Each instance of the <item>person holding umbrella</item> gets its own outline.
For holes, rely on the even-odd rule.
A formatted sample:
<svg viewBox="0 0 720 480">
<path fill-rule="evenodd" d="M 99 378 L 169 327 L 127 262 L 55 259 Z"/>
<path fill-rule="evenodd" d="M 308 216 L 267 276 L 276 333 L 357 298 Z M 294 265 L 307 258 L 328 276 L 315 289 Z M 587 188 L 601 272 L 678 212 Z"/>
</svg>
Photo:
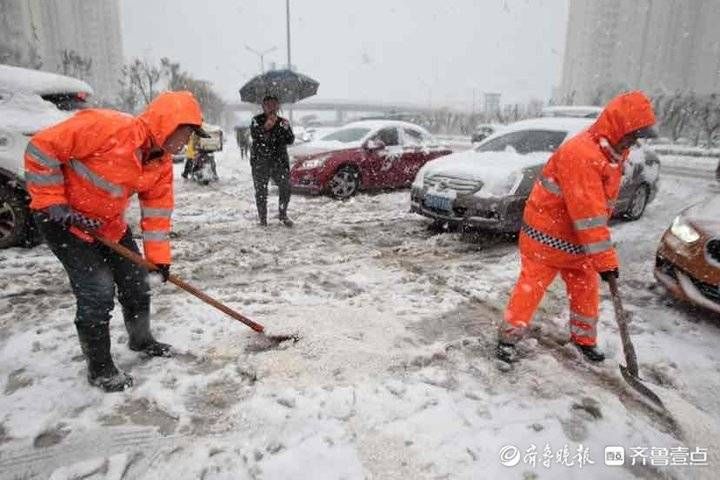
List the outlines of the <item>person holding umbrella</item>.
<svg viewBox="0 0 720 480">
<path fill-rule="evenodd" d="M 293 227 L 293 221 L 288 217 L 287 212 L 290 199 L 289 166 L 289 157 L 287 151 L 287 146 L 293 144 L 295 138 L 291 127 L 288 121 L 278 115 L 280 105 L 278 97 L 272 94 L 264 95 L 262 102 L 263 113 L 253 118 L 250 129 L 252 139 L 251 156 L 250 160 L 251 164 L 259 222 L 261 226 L 267 226 L 267 206 L 268 182 L 272 178 L 279 190 L 279 220 L 287 227 Z"/>
</svg>

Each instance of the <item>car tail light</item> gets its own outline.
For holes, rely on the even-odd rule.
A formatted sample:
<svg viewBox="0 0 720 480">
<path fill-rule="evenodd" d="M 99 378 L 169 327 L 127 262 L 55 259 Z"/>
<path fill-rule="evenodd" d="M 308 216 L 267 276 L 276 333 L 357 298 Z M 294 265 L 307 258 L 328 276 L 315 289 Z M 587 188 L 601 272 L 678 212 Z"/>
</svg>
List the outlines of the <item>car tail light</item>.
<svg viewBox="0 0 720 480">
<path fill-rule="evenodd" d="M 87 100 L 88 96 L 88 93 L 86 92 L 77 92 L 76 97 L 78 100 L 83 101 L 83 102 Z"/>
</svg>

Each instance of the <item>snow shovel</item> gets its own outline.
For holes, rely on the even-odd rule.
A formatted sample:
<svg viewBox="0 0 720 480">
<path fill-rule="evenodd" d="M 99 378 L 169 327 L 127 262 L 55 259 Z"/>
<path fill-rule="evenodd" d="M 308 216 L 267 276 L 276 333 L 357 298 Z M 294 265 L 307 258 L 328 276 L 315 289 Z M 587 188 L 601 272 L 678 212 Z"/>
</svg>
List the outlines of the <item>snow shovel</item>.
<svg viewBox="0 0 720 480">
<path fill-rule="evenodd" d="M 210 305 L 214 307 L 246 325 L 269 341 L 273 344 L 278 344 L 292 339 L 294 343 L 299 341 L 299 335 L 266 335 L 264 326 L 250 319 L 211 297 L 195 287 L 184 281 L 175 275 L 169 274 L 168 281 L 172 283 Z M 154 271 L 159 270 L 157 266 L 140 255 L 119 244 L 101 237 L 91 232 L 86 232 L 98 241 L 120 255 L 134 263 L 150 271 Z"/>
<path fill-rule="evenodd" d="M 611 276 L 608 281 L 608 283 L 614 308 L 616 321 L 618 325 L 626 361 L 626 366 L 620 365 L 619 367 L 623 377 L 631 387 L 660 407 L 666 409 L 659 397 L 641 382 L 639 377 L 637 356 L 628 331 L 629 316 L 623 307 L 618 286 L 617 279 Z"/>
</svg>

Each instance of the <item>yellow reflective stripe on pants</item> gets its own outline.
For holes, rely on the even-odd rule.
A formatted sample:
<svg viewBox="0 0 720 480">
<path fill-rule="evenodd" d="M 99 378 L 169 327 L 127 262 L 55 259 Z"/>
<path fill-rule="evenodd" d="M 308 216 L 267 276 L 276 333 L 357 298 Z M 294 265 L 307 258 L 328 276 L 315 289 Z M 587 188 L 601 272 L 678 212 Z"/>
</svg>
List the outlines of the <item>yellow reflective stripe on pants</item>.
<svg viewBox="0 0 720 480">
<path fill-rule="evenodd" d="M 167 241 L 170 239 L 169 232 L 161 231 L 144 231 L 143 234 L 143 240 L 150 241 Z"/>
<path fill-rule="evenodd" d="M 597 335 L 597 328 L 598 318 L 585 316 L 572 311 L 570 313 L 570 330 L 572 335 L 578 336 L 595 338 Z"/>
</svg>

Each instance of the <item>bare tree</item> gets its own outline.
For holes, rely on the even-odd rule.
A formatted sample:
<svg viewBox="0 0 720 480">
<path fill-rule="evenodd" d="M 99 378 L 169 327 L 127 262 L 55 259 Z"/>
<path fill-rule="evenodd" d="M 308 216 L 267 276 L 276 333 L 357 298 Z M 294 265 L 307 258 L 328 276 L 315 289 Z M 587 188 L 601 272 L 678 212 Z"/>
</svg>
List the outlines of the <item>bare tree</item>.
<svg viewBox="0 0 720 480">
<path fill-rule="evenodd" d="M 713 147 L 715 143 L 715 138 L 717 133 L 720 128 L 720 102 L 717 95 L 713 93 L 707 97 L 703 98 L 696 109 L 696 118 L 699 125 L 698 132 L 702 131 L 705 135 L 707 147 Z"/>
<path fill-rule="evenodd" d="M 161 72 L 167 82 L 167 88 L 170 90 L 187 90 L 193 93 L 202 107 L 205 118 L 212 122 L 221 122 L 225 107 L 225 103 L 213 89 L 211 83 L 206 81 L 196 79 L 190 74 L 182 70 L 179 63 L 170 61 L 167 57 L 161 60 Z"/>
<path fill-rule="evenodd" d="M 120 90 L 118 96 L 118 107 L 125 112 L 135 113 L 140 99 L 140 94 L 137 87 L 131 77 L 131 65 L 124 65 L 121 69 L 121 77 L 118 81 L 120 85 Z"/>
<path fill-rule="evenodd" d="M 151 64 L 146 60 L 135 59 L 132 63 L 128 65 L 128 77 L 131 84 L 136 88 L 145 104 L 149 104 L 158 93 L 159 83 L 161 76 L 160 68 Z"/>
<path fill-rule="evenodd" d="M 693 93 L 687 94 L 677 92 L 671 96 L 657 100 L 655 113 L 659 116 L 662 130 L 674 141 L 677 141 L 686 131 L 690 125 L 695 107 L 695 97 Z"/>
</svg>

